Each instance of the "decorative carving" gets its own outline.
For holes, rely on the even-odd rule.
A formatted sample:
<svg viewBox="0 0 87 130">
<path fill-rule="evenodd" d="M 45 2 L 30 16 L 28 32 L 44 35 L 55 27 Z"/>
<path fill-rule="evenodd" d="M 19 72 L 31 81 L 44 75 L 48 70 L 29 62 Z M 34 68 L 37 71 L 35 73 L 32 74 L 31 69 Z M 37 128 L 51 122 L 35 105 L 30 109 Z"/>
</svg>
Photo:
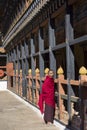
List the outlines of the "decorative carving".
<svg viewBox="0 0 87 130">
<path fill-rule="evenodd" d="M 37 75 L 40 71 L 37 67 L 35 71 L 36 73 Z"/>
<path fill-rule="evenodd" d="M 48 75 L 49 69 L 50 68 L 46 68 L 44 71 L 45 75 Z"/>
<path fill-rule="evenodd" d="M 4 48 L 2 47 L 0 47 L 0 53 L 5 53 L 6 52 Z"/>
<path fill-rule="evenodd" d="M 60 66 L 57 71 L 58 76 L 59 75 L 64 73 L 63 68 Z"/>
<path fill-rule="evenodd" d="M 87 70 L 83 65 L 79 70 L 79 74 L 82 75 L 86 75 L 87 74 Z"/>
<path fill-rule="evenodd" d="M 32 74 L 32 70 L 30 68 L 28 71 L 29 74 Z"/>
</svg>

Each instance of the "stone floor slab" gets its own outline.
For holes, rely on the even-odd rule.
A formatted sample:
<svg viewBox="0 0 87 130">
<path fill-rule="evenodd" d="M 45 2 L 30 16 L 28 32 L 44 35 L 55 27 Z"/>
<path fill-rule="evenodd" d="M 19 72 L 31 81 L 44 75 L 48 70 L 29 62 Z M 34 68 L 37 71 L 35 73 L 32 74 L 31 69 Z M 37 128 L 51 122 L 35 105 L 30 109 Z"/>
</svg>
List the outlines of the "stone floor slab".
<svg viewBox="0 0 87 130">
<path fill-rule="evenodd" d="M 35 111 L 34 111 L 16 98 L 7 91 L 1 91 L 0 94 L 0 130 L 59 130 L 58 127 L 57 127 L 53 125 L 50 126 L 45 124 L 44 123 L 42 119 L 42 118 L 39 117 Z"/>
</svg>

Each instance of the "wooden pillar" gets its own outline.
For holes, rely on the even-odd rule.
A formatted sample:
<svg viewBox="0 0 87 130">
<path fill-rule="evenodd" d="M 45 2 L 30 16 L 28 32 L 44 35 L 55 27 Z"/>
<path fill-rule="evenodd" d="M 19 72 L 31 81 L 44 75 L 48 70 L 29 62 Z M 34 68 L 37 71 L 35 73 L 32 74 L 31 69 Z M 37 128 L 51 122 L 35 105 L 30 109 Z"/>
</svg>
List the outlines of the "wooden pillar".
<svg viewBox="0 0 87 130">
<path fill-rule="evenodd" d="M 20 81 L 19 74 L 20 76 L 20 67 L 19 54 L 20 54 L 18 46 L 17 47 L 17 57 L 18 69 L 18 95 L 19 93 Z"/>
<path fill-rule="evenodd" d="M 55 75 L 56 78 L 56 60 L 53 52 L 52 49 L 55 45 L 55 36 L 54 23 L 54 19 L 49 18 L 48 26 L 49 38 L 49 50 L 50 64 L 50 69 L 52 69 L 54 71 Z"/>
<path fill-rule="evenodd" d="M 41 28 L 40 27 L 38 32 L 39 46 L 39 63 L 40 73 L 40 77 L 43 77 L 44 75 L 44 60 L 42 54 L 41 56 L 41 51 L 45 50 L 44 49 L 44 45 L 43 34 L 43 29 Z M 40 79 L 40 93 L 42 89 L 42 87 L 41 89 L 42 85 L 42 81 Z"/>
<path fill-rule="evenodd" d="M 28 47 L 26 39 L 25 38 L 24 46 L 25 50 L 24 48 L 25 52 L 25 82 L 26 94 L 26 100 L 27 98 L 27 85 L 28 81 L 27 78 L 29 66 L 28 65 L 28 61 L 27 57 L 29 53 L 28 52 Z"/>
<path fill-rule="evenodd" d="M 65 27 L 66 41 L 66 59 L 67 73 L 67 90 L 68 94 L 67 92 L 68 98 L 67 107 L 69 115 L 69 125 L 71 122 L 71 95 L 75 95 L 74 94 L 73 90 L 70 84 L 70 79 L 74 79 L 75 77 L 75 73 L 74 60 L 74 56 L 72 51 L 70 47 L 70 41 L 74 40 L 73 39 L 73 31 L 72 16 L 72 11 L 73 13 L 72 8 L 69 7 L 67 1 L 66 2 L 66 8 L 65 23 Z"/>
<path fill-rule="evenodd" d="M 23 90 L 22 94 L 24 95 L 22 95 L 25 99 L 26 95 L 26 91 L 25 80 L 25 58 L 24 60 L 25 56 L 24 45 L 24 40 L 23 43 L 21 45 L 22 57 L 21 56 L 22 60 L 22 92 Z"/>
<path fill-rule="evenodd" d="M 35 52 L 35 48 L 33 36 L 32 34 L 31 36 L 30 42 L 31 46 L 31 66 L 32 72 L 32 76 L 35 76 L 35 69 L 36 65 L 33 55 Z M 34 80 L 32 78 L 32 89 L 31 87 L 32 91 L 32 102 L 34 102 Z"/>
<path fill-rule="evenodd" d="M 39 59 L 40 71 L 40 76 L 43 77 L 44 75 L 43 71 L 44 73 L 44 62 L 43 58 L 41 54 L 41 50 L 42 52 L 44 50 L 44 46 L 43 33 L 42 34 L 43 29 L 41 28 L 40 27 L 38 32 L 39 46 L 39 53 L 40 51 L 39 55 Z"/>
<path fill-rule="evenodd" d="M 39 91 L 40 85 L 39 81 L 40 77 L 40 71 L 37 67 L 35 71 L 36 75 L 36 105 L 38 105 L 39 95 Z"/>
</svg>

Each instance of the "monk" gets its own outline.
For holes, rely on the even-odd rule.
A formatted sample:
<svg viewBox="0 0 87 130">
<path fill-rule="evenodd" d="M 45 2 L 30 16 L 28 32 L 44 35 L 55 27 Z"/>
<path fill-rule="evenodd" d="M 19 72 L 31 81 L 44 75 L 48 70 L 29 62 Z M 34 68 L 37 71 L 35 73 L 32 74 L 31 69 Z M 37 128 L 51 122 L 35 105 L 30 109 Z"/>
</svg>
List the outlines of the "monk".
<svg viewBox="0 0 87 130">
<path fill-rule="evenodd" d="M 55 100 L 54 96 L 55 98 L 54 85 L 54 78 L 53 80 L 54 72 L 51 70 L 49 70 L 49 73 L 47 77 L 46 75 L 46 78 L 42 86 L 42 93 L 40 95 L 39 99 L 39 103 L 38 103 L 41 113 L 44 113 L 44 120 L 46 124 L 52 124 L 54 119 L 55 104 Z M 45 104 L 45 107 L 43 107 L 44 105 L 42 104 Z"/>
</svg>

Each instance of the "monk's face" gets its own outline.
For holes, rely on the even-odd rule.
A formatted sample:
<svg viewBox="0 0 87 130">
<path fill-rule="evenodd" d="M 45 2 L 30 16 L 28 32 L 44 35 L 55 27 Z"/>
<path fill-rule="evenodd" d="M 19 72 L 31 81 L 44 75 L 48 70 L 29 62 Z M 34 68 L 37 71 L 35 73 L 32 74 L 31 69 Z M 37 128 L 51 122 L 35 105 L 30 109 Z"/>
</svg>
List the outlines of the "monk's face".
<svg viewBox="0 0 87 130">
<path fill-rule="evenodd" d="M 54 76 L 54 72 L 53 71 L 49 71 L 49 76 L 52 77 Z"/>
</svg>

